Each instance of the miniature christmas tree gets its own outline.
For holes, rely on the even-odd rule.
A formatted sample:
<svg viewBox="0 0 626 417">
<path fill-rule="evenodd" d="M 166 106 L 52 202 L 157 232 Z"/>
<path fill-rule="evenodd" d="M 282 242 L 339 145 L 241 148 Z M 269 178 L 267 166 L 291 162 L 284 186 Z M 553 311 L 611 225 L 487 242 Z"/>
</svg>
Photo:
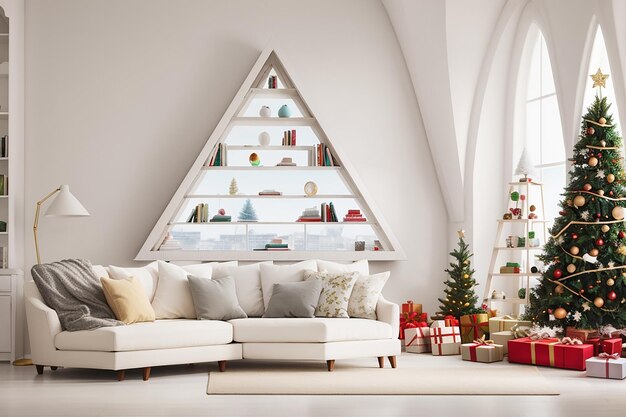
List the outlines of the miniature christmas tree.
<svg viewBox="0 0 626 417">
<path fill-rule="evenodd" d="M 256 221 L 258 220 L 257 215 L 250 199 L 247 199 L 244 204 L 238 216 L 238 220 L 241 221 Z"/>
<path fill-rule="evenodd" d="M 535 166 L 525 146 L 515 171 L 515 175 L 524 175 L 524 177 L 520 179 L 520 182 L 526 182 L 528 179 L 528 175 L 532 175 L 534 172 L 534 168 Z"/>
<path fill-rule="evenodd" d="M 450 263 L 451 269 L 444 270 L 451 276 L 445 282 L 446 288 L 444 291 L 446 295 L 444 299 L 438 299 L 441 304 L 439 314 L 444 315 L 451 315 L 458 317 L 463 315 L 479 313 L 483 311 L 475 307 L 479 297 L 474 293 L 474 289 L 477 284 L 473 276 L 474 271 L 471 267 L 470 259 L 473 255 L 469 250 L 469 246 L 464 240 L 464 230 L 458 231 L 459 239 L 459 249 L 449 253 L 456 261 L 456 263 Z"/>
<path fill-rule="evenodd" d="M 546 265 L 539 283 L 531 292 L 525 316 L 537 324 L 554 327 L 598 328 L 603 325 L 611 325 L 617 328 L 626 327 L 626 229 L 624 225 L 624 207 L 626 203 L 626 194 L 623 186 L 626 181 L 623 167 L 622 142 L 616 130 L 606 97 L 601 99 L 601 89 L 583 117 L 579 139 L 574 148 L 569 184 L 565 189 L 560 214 L 550 231 L 551 235 L 540 258 Z M 603 87 L 608 76 L 599 72 L 591 76 L 595 87 Z"/>
<path fill-rule="evenodd" d="M 236 179 L 233 177 L 230 183 L 229 190 L 229 195 L 237 195 L 239 191 Z"/>
</svg>

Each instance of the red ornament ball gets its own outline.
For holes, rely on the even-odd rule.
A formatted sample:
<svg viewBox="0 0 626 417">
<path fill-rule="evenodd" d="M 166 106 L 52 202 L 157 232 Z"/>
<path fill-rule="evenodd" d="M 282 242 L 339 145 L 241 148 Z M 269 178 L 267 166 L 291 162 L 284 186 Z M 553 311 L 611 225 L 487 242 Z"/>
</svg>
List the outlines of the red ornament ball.
<svg viewBox="0 0 626 417">
<path fill-rule="evenodd" d="M 626 237 L 626 233 L 624 231 L 620 231 L 618 234 L 618 236 L 620 239 L 624 239 L 622 238 Z"/>
<path fill-rule="evenodd" d="M 617 294 L 613 291 L 610 291 L 607 295 L 607 299 L 613 301 L 617 298 Z"/>
<path fill-rule="evenodd" d="M 566 211 L 562 210 L 560 212 L 559 210 L 559 215 L 563 216 L 566 215 Z"/>
<path fill-rule="evenodd" d="M 595 243 L 596 243 L 597 246 L 603 246 L 605 243 L 603 239 L 602 238 L 598 238 Z"/>
<path fill-rule="evenodd" d="M 576 233 L 572 233 L 571 236 L 571 238 L 575 240 L 576 239 L 578 239 L 578 235 Z"/>
<path fill-rule="evenodd" d="M 614 195 L 614 192 L 613 191 L 609 191 L 609 195 L 612 196 Z"/>
<path fill-rule="evenodd" d="M 596 213 L 596 217 L 599 218 L 603 217 L 602 216 L 601 213 Z"/>
<path fill-rule="evenodd" d="M 597 155 L 597 158 L 602 158 L 602 154 L 600 151 Z"/>
<path fill-rule="evenodd" d="M 583 185 L 583 190 L 588 191 L 590 191 L 592 188 L 591 184 L 587 183 Z"/>
<path fill-rule="evenodd" d="M 580 295 L 581 294 L 584 294 L 585 291 L 586 290 L 583 289 L 579 290 Z"/>
<path fill-rule="evenodd" d="M 559 269 L 555 269 L 553 272 L 553 277 L 557 279 L 559 279 L 562 275 L 562 271 Z"/>
<path fill-rule="evenodd" d="M 218 214 L 221 215 L 225 215 L 226 211 L 225 213 L 225 209 L 222 208 L 218 210 Z"/>
<path fill-rule="evenodd" d="M 587 135 L 593 135 L 595 133 L 595 129 L 592 127 L 588 127 L 586 131 Z"/>
<path fill-rule="evenodd" d="M 552 315 L 553 311 L 552 309 L 548 309 L 547 311 L 550 315 L 551 313 Z"/>
<path fill-rule="evenodd" d="M 589 289 L 593 289 L 594 287 L 594 285 L 593 284 L 589 284 L 588 287 Z"/>
</svg>

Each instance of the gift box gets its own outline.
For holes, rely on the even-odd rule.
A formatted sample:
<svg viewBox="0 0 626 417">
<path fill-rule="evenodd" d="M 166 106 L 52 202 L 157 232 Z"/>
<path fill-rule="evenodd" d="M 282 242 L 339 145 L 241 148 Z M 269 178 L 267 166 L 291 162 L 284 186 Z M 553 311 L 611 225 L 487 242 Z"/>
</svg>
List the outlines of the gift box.
<svg viewBox="0 0 626 417">
<path fill-rule="evenodd" d="M 459 327 L 430 327 L 430 340 L 432 345 L 436 344 L 455 343 L 460 343 L 461 341 Z"/>
<path fill-rule="evenodd" d="M 615 354 L 621 355 L 622 347 L 622 338 L 613 338 L 609 339 L 602 340 L 600 344 L 601 346 L 601 353 L 605 353 L 610 355 Z"/>
<path fill-rule="evenodd" d="M 410 313 L 400 313 L 399 339 L 404 340 L 405 338 L 405 330 L 410 328 L 423 327 L 428 327 L 427 320 L 427 313 L 419 313 L 414 312 Z"/>
<path fill-rule="evenodd" d="M 626 358 L 620 358 L 618 354 L 604 354 L 603 352 L 602 356 L 593 357 L 586 360 L 587 376 L 589 377 L 593 377 L 609 379 L 619 379 L 621 380 L 626 378 Z"/>
<path fill-rule="evenodd" d="M 489 321 L 489 333 L 492 334 L 498 332 L 509 330 L 515 325 L 526 326 L 530 327 L 531 325 L 530 321 L 525 321 L 509 315 L 504 315 L 506 316 L 490 318 Z"/>
<path fill-rule="evenodd" d="M 489 317 L 487 313 L 480 313 L 478 314 L 473 314 L 461 316 L 460 321 L 461 339 L 462 343 L 470 343 L 475 340 L 482 338 L 485 334 L 489 332 Z"/>
<path fill-rule="evenodd" d="M 431 352 L 430 327 L 417 327 L 415 328 L 409 328 L 405 330 L 405 334 L 406 352 L 415 353 L 422 353 Z"/>
<path fill-rule="evenodd" d="M 585 370 L 586 366 L 585 361 L 593 356 L 593 346 L 588 344 L 564 344 L 557 338 L 550 338 L 535 340 L 528 338 L 513 339 L 508 341 L 508 352 L 509 362 L 516 363 L 520 363 L 554 367 L 566 369 Z"/>
<path fill-rule="evenodd" d="M 600 336 L 598 330 L 586 329 L 579 329 L 572 327 L 566 327 L 566 336 L 571 338 L 575 338 L 581 340 L 584 344 L 589 339 L 593 338 L 597 338 Z"/>
<path fill-rule="evenodd" d="M 471 343 L 462 343 L 460 348 L 462 359 L 468 361 L 489 363 L 493 362 L 502 361 L 504 354 L 503 345 L 492 343 L 488 343 L 493 341 L 478 340 Z"/>
<path fill-rule="evenodd" d="M 402 304 L 401 312 L 404 313 L 416 313 L 419 315 L 423 314 L 422 313 L 422 304 L 417 304 L 415 303 L 411 300 L 407 300 L 407 302 Z"/>
<path fill-rule="evenodd" d="M 503 345 L 503 351 L 504 355 L 508 354 L 508 341 L 514 339 L 515 337 L 511 331 L 503 331 L 501 332 L 497 332 L 490 335 L 490 339 L 493 340 L 494 344 Z"/>
<path fill-rule="evenodd" d="M 455 355 L 460 355 L 460 349 L 461 343 L 457 342 L 455 343 L 445 343 L 433 344 L 431 345 L 432 351 L 432 355 L 436 356 Z"/>
<path fill-rule="evenodd" d="M 459 326 L 459 322 L 454 316 L 448 315 L 443 318 L 439 317 L 433 320 L 432 325 L 431 323 L 431 328 L 444 327 L 457 327 Z"/>
</svg>

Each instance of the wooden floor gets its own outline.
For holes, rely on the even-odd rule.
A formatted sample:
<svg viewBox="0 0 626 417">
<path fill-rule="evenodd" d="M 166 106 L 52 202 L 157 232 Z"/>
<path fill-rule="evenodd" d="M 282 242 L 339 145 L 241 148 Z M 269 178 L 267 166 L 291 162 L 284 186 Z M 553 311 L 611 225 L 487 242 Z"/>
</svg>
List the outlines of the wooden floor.
<svg viewBox="0 0 626 417">
<path fill-rule="evenodd" d="M 47 367 L 43 375 L 37 375 L 34 367 L 14 367 L 2 362 L 0 366 L 0 416 L 81 416 L 290 416 L 357 416 L 362 417 L 413 416 L 442 417 L 477 416 L 486 417 L 543 416 L 558 417 L 562 416 L 609 417 L 626 415 L 626 381 L 604 380 L 588 378 L 581 372 L 541 368 L 542 374 L 560 388 L 561 395 L 553 397 L 477 396 L 241 396 L 206 396 L 207 371 L 218 371 L 217 363 L 152 368 L 151 381 L 143 382 L 141 369 L 128 371 L 124 382 L 117 382 L 115 372 L 59 368 L 55 373 Z M 494 366 L 506 373 L 512 365 L 505 362 L 487 365 L 460 361 L 460 357 L 433 357 L 429 355 L 403 354 L 398 360 L 398 367 L 415 368 L 415 379 L 420 377 L 420 368 L 427 367 L 476 367 L 476 385 L 481 381 L 480 366 Z M 336 361 L 336 369 L 347 366 L 379 367 L 376 358 Z M 228 364 L 228 372 L 262 366 L 263 362 L 233 361 Z M 320 362 L 307 364 L 326 373 L 326 363 Z M 287 368 L 289 363 L 280 363 Z"/>
</svg>

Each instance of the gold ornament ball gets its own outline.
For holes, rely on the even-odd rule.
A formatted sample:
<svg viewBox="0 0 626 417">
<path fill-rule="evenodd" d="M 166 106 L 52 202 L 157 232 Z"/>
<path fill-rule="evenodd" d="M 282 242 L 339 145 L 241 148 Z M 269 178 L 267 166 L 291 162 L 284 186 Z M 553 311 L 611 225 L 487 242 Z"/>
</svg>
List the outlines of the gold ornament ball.
<svg viewBox="0 0 626 417">
<path fill-rule="evenodd" d="M 599 252 L 599 250 L 595 248 L 594 248 L 590 250 L 589 253 L 590 256 L 594 257 L 598 256 Z"/>
<path fill-rule="evenodd" d="M 468 307 L 469 305 L 469 303 L 467 302 L 463 304 L 465 305 L 463 306 Z"/>
<path fill-rule="evenodd" d="M 615 175 L 613 174 L 608 174 L 606 177 L 607 182 L 609 183 L 613 183 L 615 180 Z"/>
<path fill-rule="evenodd" d="M 616 283 L 615 282 L 613 278 L 608 278 L 606 282 L 607 286 L 612 286 Z"/>
<path fill-rule="evenodd" d="M 572 246 L 570 249 L 570 253 L 573 255 L 578 255 L 580 250 L 579 249 L 577 246 Z"/>
<path fill-rule="evenodd" d="M 464 279 L 468 279 L 469 278 L 469 274 L 464 274 L 463 277 Z"/>
<path fill-rule="evenodd" d="M 601 308 L 604 304 L 604 299 L 600 297 L 596 297 L 594 300 L 594 304 L 597 308 Z"/>
<path fill-rule="evenodd" d="M 604 190 L 600 189 L 596 191 L 598 192 L 596 193 L 600 196 L 603 196 L 604 194 Z"/>
<path fill-rule="evenodd" d="M 584 206 L 586 201 L 584 197 L 580 195 L 574 198 L 573 203 L 576 207 L 580 207 Z"/>
<path fill-rule="evenodd" d="M 465 260 L 463 263 L 463 264 L 468 265 L 469 264 L 469 260 Z"/>
<path fill-rule="evenodd" d="M 610 227 L 606 224 L 602 226 L 601 229 L 602 232 L 607 233 L 610 229 Z"/>
<path fill-rule="evenodd" d="M 555 289 L 555 293 L 558 294 L 563 294 L 564 292 L 564 287 L 561 285 L 557 285 Z"/>
<path fill-rule="evenodd" d="M 624 219 L 624 209 L 621 207 L 619 206 L 615 206 L 617 207 L 614 207 L 611 213 L 614 219 L 615 218 L 616 220 L 620 220 Z"/>
<path fill-rule="evenodd" d="M 532 213 L 533 212 L 536 210 L 536 206 L 534 205 L 530 205 L 529 209 Z"/>
<path fill-rule="evenodd" d="M 598 121 L 598 123 L 602 125 L 606 124 L 607 120 L 603 117 L 601 117 Z"/>
<path fill-rule="evenodd" d="M 576 270 L 576 266 L 573 264 L 568 264 L 566 268 L 569 273 L 574 273 Z"/>
<path fill-rule="evenodd" d="M 595 157 L 590 157 L 588 161 L 588 165 L 592 167 L 595 167 L 598 163 L 598 159 Z"/>
<path fill-rule="evenodd" d="M 564 319 L 567 315 L 567 310 L 561 307 L 555 309 L 553 314 L 556 319 Z"/>
</svg>

